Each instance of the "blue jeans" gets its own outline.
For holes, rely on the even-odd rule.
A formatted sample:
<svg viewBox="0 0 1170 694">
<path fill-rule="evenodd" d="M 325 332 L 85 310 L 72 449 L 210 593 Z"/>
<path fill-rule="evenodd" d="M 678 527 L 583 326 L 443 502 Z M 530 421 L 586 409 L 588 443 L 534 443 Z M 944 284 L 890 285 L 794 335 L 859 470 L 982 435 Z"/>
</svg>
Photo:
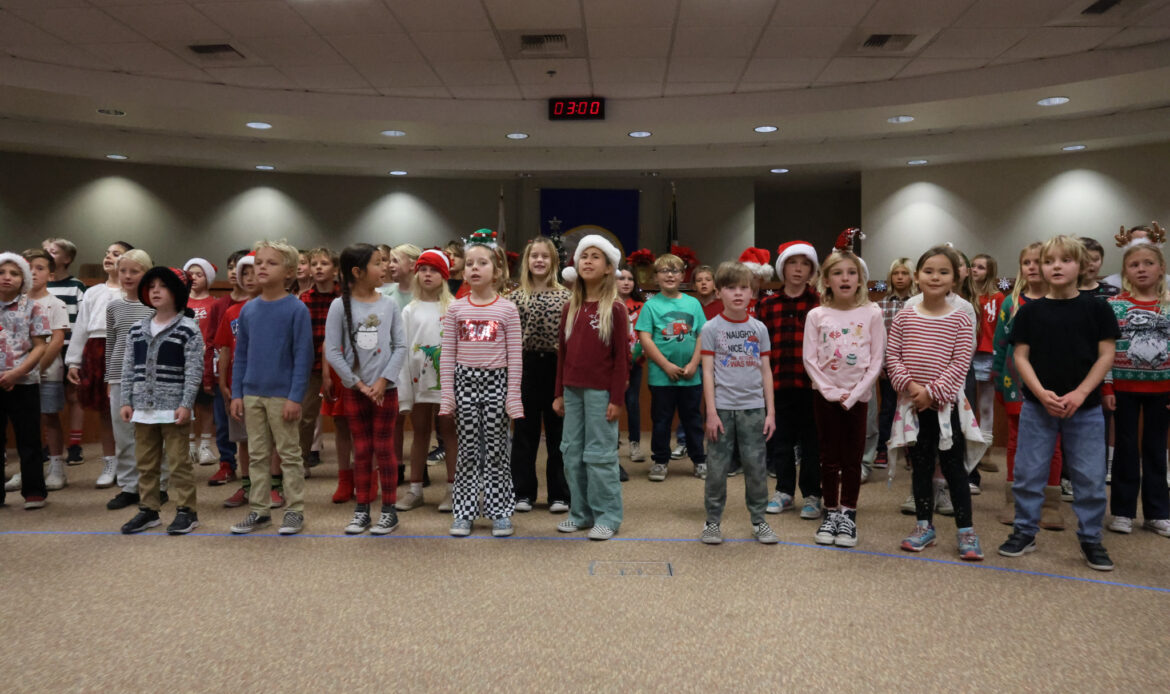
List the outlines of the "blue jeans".
<svg viewBox="0 0 1170 694">
<path fill-rule="evenodd" d="M 686 434 L 688 455 L 695 465 L 707 462 L 703 447 L 703 427 L 701 409 L 702 395 L 702 385 L 694 386 L 650 386 L 652 423 L 651 453 L 654 463 L 668 464 L 670 460 L 671 426 L 676 409 Z"/>
<path fill-rule="evenodd" d="M 236 444 L 230 441 L 227 414 L 221 390 L 216 386 L 213 401 L 213 414 L 216 432 L 216 442 L 221 461 L 229 462 L 232 470 L 236 470 Z"/>
<path fill-rule="evenodd" d="M 1081 542 L 1100 543 L 1106 506 L 1104 418 L 1100 406 L 1082 407 L 1071 418 L 1063 419 L 1052 416 L 1039 404 L 1025 399 L 1020 415 L 1013 490 L 1016 505 L 1015 530 L 1031 536 L 1037 533 L 1051 459 L 1059 434 L 1063 443 L 1063 467 L 1069 471 L 1074 493 L 1073 510 L 1078 520 L 1078 536 Z"/>
</svg>

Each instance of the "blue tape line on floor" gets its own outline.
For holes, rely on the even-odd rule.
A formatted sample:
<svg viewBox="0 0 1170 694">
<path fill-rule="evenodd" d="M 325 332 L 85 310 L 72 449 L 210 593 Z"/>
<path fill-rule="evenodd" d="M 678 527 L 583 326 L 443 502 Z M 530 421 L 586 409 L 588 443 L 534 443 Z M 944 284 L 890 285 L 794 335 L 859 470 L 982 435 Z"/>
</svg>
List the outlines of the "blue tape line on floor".
<svg viewBox="0 0 1170 694">
<path fill-rule="evenodd" d="M 860 549 L 781 541 L 778 545 L 799 548 L 832 551 L 893 559 L 914 561 L 980 570 L 989 570 L 1021 575 L 1048 578 L 1170 594 L 1170 588 L 1110 581 L 1099 579 L 1014 568 L 928 557 L 914 554 L 890 553 Z M 195 537 L 230 537 L 235 538 L 258 537 L 296 537 L 317 539 L 418 540 L 439 539 L 455 541 L 463 540 L 532 541 L 553 541 L 590 542 L 584 535 L 567 536 L 517 536 L 497 538 L 487 534 L 458 538 L 447 535 L 396 535 L 375 536 L 367 534 L 347 535 L 303 533 L 291 536 L 282 536 L 277 533 L 255 533 L 240 535 L 229 533 L 191 533 Z M 47 536 L 124 536 L 118 531 L 93 531 L 9 530 L 0 532 L 0 536 L 8 535 Z M 692 538 L 651 538 L 615 537 L 607 542 L 698 543 L 699 539 Z M 723 543 L 755 543 L 754 538 L 726 539 Z M 170 537 L 164 533 L 140 533 L 139 536 L 149 537 Z"/>
</svg>

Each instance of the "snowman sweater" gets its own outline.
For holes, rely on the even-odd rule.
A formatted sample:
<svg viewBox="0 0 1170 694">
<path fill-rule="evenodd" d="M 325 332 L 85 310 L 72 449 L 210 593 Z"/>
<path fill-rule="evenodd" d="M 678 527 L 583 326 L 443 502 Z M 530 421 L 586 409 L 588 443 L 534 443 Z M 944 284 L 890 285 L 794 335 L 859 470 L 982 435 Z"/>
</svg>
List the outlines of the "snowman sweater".
<svg viewBox="0 0 1170 694">
<path fill-rule="evenodd" d="M 886 334 L 881 309 L 873 302 L 845 311 L 822 305 L 809 311 L 804 328 L 802 356 L 805 370 L 814 388 L 827 400 L 840 403 L 847 409 L 851 409 L 856 403 L 869 401 L 874 383 L 883 366 L 883 352 Z"/>
<path fill-rule="evenodd" d="M 442 316 L 439 302 L 414 300 L 402 310 L 406 353 L 398 385 L 399 409 L 404 412 L 412 409 L 416 403 L 440 404 L 441 399 L 440 363 L 442 343 Z"/>
<path fill-rule="evenodd" d="M 372 303 L 349 298 L 351 322 L 346 316 L 345 298 L 334 299 L 329 308 L 325 324 L 324 356 L 345 388 L 354 388 L 358 381 L 371 386 L 381 377 L 388 382 L 387 389 L 393 388 L 399 379 L 406 353 L 405 332 L 400 310 L 396 301 L 381 294 L 376 294 L 377 298 Z"/>
<path fill-rule="evenodd" d="M 974 327 L 969 316 L 962 310 L 956 309 L 943 316 L 932 316 L 921 314 L 921 304 L 900 310 L 891 323 L 887 347 L 886 363 L 891 385 L 898 392 L 906 391 L 911 382 L 924 386 L 939 411 L 958 400 L 962 393 L 973 353 L 973 341 L 968 337 Z"/>
</svg>

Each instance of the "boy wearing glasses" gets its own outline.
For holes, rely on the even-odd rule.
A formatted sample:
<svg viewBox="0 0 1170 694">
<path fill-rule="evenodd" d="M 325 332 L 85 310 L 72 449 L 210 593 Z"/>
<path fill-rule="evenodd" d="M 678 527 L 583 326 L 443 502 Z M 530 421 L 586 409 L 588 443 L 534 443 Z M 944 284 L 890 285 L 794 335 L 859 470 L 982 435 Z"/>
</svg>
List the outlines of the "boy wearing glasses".
<svg viewBox="0 0 1170 694">
<path fill-rule="evenodd" d="M 671 456 L 670 444 L 671 426 L 676 409 L 686 435 L 688 455 L 694 464 L 694 475 L 703 480 L 706 475 L 706 458 L 703 446 L 701 359 L 699 333 L 705 322 L 704 311 L 698 300 L 679 291 L 684 265 L 680 258 L 672 254 L 665 254 L 658 257 L 654 265 L 660 292 L 645 302 L 635 326 L 641 345 L 650 363 L 648 381 L 651 397 L 652 436 L 651 441 L 652 465 L 649 472 L 650 481 L 664 481 Z"/>
</svg>

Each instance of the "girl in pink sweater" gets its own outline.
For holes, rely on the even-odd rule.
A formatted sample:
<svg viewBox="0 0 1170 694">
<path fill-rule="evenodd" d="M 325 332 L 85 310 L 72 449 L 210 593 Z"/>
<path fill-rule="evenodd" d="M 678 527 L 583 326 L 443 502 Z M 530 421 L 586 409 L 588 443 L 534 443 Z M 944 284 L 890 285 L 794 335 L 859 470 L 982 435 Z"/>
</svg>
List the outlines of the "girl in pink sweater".
<svg viewBox="0 0 1170 694">
<path fill-rule="evenodd" d="M 822 265 L 819 283 L 822 304 L 808 313 L 803 338 L 803 363 L 814 389 L 814 413 L 817 424 L 824 509 L 826 515 L 815 537 L 817 543 L 853 547 L 857 542 L 856 514 L 866 427 L 867 405 L 874 384 L 882 367 L 885 331 L 881 310 L 868 299 L 866 268 L 860 258 L 848 251 L 834 251 Z"/>
</svg>

